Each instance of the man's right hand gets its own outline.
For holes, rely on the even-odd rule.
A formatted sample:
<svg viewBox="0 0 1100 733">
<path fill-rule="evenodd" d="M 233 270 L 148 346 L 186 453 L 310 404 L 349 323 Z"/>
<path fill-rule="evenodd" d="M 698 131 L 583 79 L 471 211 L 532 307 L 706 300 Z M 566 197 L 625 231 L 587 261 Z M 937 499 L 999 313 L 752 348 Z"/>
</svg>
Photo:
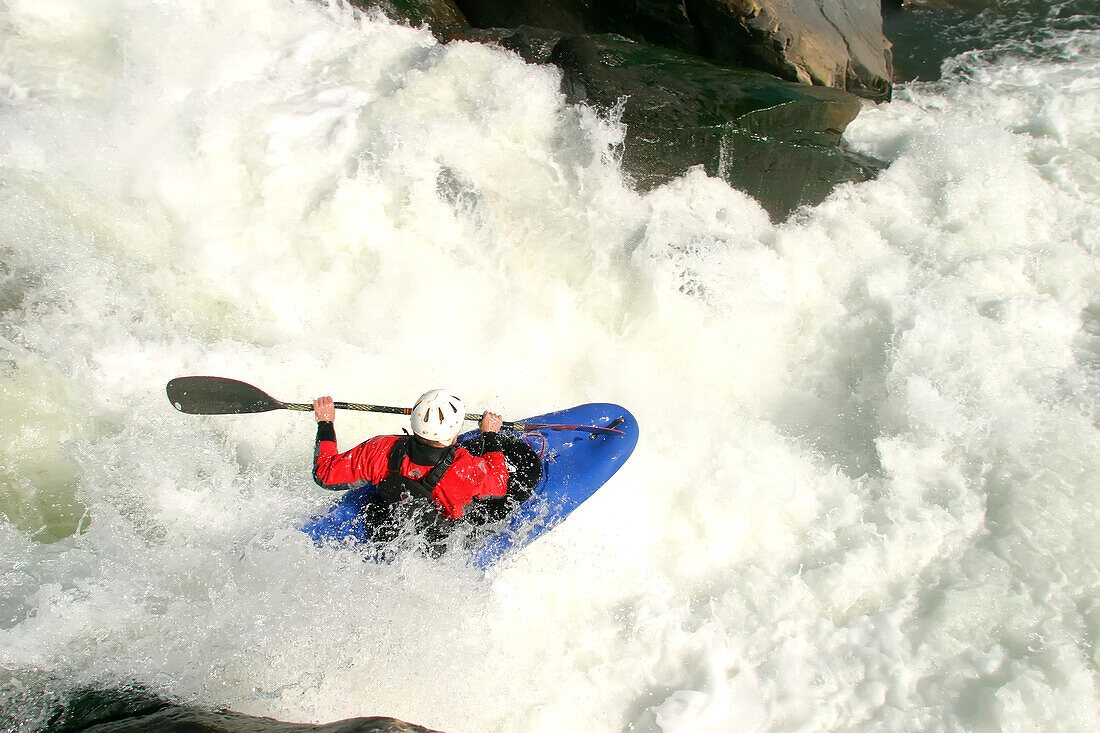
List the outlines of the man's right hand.
<svg viewBox="0 0 1100 733">
<path fill-rule="evenodd" d="M 326 396 L 313 400 L 313 408 L 317 422 L 334 422 L 335 412 L 334 401 L 332 397 Z"/>
</svg>

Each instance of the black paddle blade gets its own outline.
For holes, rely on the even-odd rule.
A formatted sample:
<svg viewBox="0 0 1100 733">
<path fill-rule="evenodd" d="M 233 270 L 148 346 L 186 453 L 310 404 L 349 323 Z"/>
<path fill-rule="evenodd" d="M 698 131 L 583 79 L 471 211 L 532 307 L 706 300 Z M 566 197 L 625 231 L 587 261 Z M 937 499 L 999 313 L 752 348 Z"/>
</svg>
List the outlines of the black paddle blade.
<svg viewBox="0 0 1100 733">
<path fill-rule="evenodd" d="M 283 408 L 283 403 L 279 402 L 257 388 L 241 381 L 221 377 L 192 376 L 175 378 L 168 382 L 166 389 L 169 400 L 176 409 L 184 413 L 205 415 L 259 413 Z"/>
</svg>

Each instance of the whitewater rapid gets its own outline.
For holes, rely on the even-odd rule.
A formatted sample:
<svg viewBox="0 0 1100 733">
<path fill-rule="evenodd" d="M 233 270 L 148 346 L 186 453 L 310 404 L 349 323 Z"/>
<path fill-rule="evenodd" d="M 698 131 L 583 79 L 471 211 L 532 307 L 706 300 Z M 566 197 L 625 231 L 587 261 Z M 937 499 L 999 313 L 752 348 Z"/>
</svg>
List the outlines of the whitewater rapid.
<svg viewBox="0 0 1100 733">
<path fill-rule="evenodd" d="M 891 104 L 867 108 L 845 133 L 851 146 L 891 163 L 876 181 L 841 187 L 824 203 L 777 224 L 750 198 L 698 170 L 644 195 L 634 191 L 616 164 L 623 131 L 611 114 L 565 105 L 556 71 L 479 44 L 439 44 L 429 32 L 306 1 L 6 0 L 0 8 L 0 702 L 16 730 L 38 730 L 76 688 L 136 685 L 198 704 L 305 723 L 384 714 L 447 731 L 1094 730 L 1100 728 L 1100 527 L 1100 269 L 1100 34 L 1081 30 L 955 57 L 941 81 L 900 86 Z M 593 400 L 622 403 L 640 420 L 642 440 L 624 469 L 562 526 L 484 577 L 455 558 L 368 564 L 352 551 L 315 547 L 295 527 L 334 499 L 310 480 L 314 425 L 304 413 L 201 418 L 176 414 L 163 395 L 167 379 L 189 373 L 237 377 L 292 402 L 327 394 L 350 401 L 405 405 L 428 387 L 449 386 L 474 410 L 495 409 L 514 419 Z M 336 421 L 341 447 L 403 426 L 391 417 L 342 413 Z"/>
</svg>

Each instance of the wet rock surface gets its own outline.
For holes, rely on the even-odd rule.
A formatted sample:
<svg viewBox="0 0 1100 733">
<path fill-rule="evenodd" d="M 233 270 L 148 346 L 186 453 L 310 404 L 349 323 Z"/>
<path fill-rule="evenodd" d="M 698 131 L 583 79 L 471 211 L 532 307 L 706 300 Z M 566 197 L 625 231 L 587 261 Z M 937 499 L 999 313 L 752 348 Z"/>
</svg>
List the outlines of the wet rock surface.
<svg viewBox="0 0 1100 733">
<path fill-rule="evenodd" d="M 621 155 L 623 170 L 642 191 L 669 181 L 697 165 L 755 197 L 775 219 L 785 217 L 800 206 L 819 203 L 837 184 L 872 178 L 882 166 L 845 149 L 841 136 L 846 126 L 858 113 L 863 103 L 843 86 L 875 99 L 889 96 L 889 45 L 881 34 L 882 23 L 877 0 L 808 0 L 780 5 L 802 8 L 797 13 L 775 10 L 772 3 L 707 1 L 663 2 L 499 0 L 359 0 L 405 22 L 429 25 L 442 41 L 464 40 L 498 45 L 522 56 L 528 63 L 553 64 L 562 71 L 562 89 L 571 103 L 587 105 L 617 117 L 627 128 Z M 803 55 L 792 61 L 797 47 Z"/>
<path fill-rule="evenodd" d="M 891 47 L 882 30 L 881 0 L 514 0 L 454 0 L 472 26 L 481 28 L 535 26 L 572 34 L 616 34 L 638 41 L 704 57 L 721 65 L 751 68 L 770 73 L 786 80 L 839 88 L 876 100 L 889 98 L 891 77 Z"/>
<path fill-rule="evenodd" d="M 209 709 L 168 700 L 139 687 L 91 688 L 78 691 L 54 714 L 44 733 L 205 733 L 441 733 L 437 731 L 388 717 L 358 717 L 322 724 L 292 723 L 225 710 Z"/>
</svg>

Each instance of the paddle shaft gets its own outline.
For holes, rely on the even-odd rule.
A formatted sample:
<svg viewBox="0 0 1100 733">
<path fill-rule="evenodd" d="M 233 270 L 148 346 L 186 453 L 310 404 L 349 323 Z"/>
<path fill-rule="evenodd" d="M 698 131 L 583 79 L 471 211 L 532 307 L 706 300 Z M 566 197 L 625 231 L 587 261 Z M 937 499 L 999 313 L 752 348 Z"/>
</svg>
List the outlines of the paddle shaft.
<svg viewBox="0 0 1100 733">
<path fill-rule="evenodd" d="M 166 386 L 168 398 L 176 409 L 187 414 L 213 415 L 218 414 L 244 414 L 283 409 L 297 411 L 313 411 L 311 403 L 289 403 L 280 401 L 251 385 L 237 380 L 221 377 L 203 376 L 175 377 Z M 615 429 L 616 421 L 605 427 L 573 425 L 556 425 L 513 422 L 503 422 L 501 427 L 512 430 L 571 429 L 600 433 L 622 433 Z M 408 408 L 343 402 L 333 403 L 334 408 L 357 411 L 404 415 L 411 415 L 412 409 Z M 466 413 L 463 419 L 477 423 L 483 416 L 476 413 Z"/>
<path fill-rule="evenodd" d="M 612 427 L 526 423 L 510 421 L 504 421 L 500 427 L 513 430 L 533 430 L 544 429 L 563 430 L 568 429 L 618 433 L 622 432 Z M 341 409 L 389 414 L 411 415 L 411 408 L 405 408 L 334 401 L 333 406 L 337 409 Z M 280 403 L 281 407 L 285 409 L 299 411 L 309 411 L 313 409 L 312 404 L 304 403 Z M 483 416 L 475 413 L 466 413 L 464 417 L 466 421 L 479 422 Z"/>
<path fill-rule="evenodd" d="M 411 408 L 394 407 L 334 401 L 333 406 L 338 409 L 389 414 L 411 415 Z M 313 408 L 312 404 L 306 403 L 279 403 L 283 409 L 302 411 L 311 411 Z M 481 420 L 482 414 L 466 413 L 463 419 L 476 422 Z M 503 426 L 515 425 L 507 422 Z"/>
</svg>

